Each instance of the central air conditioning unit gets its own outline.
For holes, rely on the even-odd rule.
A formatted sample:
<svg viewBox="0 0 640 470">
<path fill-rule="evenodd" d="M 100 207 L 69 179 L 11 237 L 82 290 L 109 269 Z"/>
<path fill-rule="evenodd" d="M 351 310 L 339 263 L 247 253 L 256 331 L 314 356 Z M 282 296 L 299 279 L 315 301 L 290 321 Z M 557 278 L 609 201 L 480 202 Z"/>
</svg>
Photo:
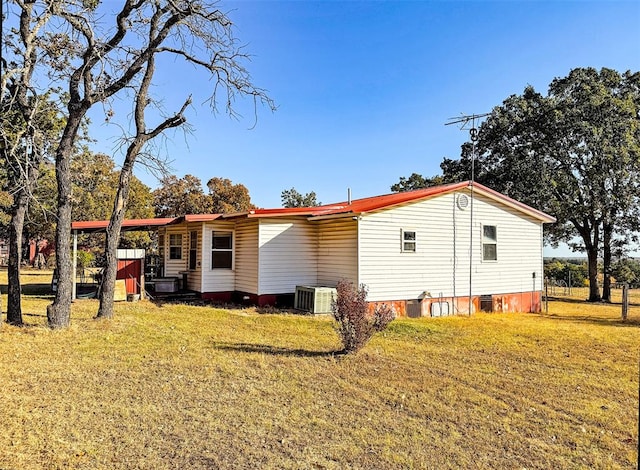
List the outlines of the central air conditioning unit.
<svg viewBox="0 0 640 470">
<path fill-rule="evenodd" d="M 296 286 L 294 302 L 294 308 L 300 310 L 309 312 L 314 314 L 327 313 L 331 313 L 331 306 L 332 300 L 336 298 L 337 292 L 335 288 L 328 287 L 306 286 Z"/>
</svg>

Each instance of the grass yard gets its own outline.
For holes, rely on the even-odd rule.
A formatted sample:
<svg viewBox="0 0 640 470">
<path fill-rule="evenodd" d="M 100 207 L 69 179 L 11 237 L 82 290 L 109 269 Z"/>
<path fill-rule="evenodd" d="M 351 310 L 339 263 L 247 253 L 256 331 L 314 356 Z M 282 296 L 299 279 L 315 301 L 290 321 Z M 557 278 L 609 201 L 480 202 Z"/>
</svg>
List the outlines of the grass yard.
<svg viewBox="0 0 640 470">
<path fill-rule="evenodd" d="M 72 326 L 66 331 L 50 331 L 45 327 L 46 287 L 51 274 L 25 274 L 25 327 L 0 326 L 0 443 L 0 469 L 79 468 L 85 469 L 242 468 L 340 469 L 344 468 L 529 469 L 634 469 L 637 460 L 638 370 L 640 355 L 640 305 L 632 306 L 628 323 L 619 322 L 620 306 L 551 301 L 549 314 L 477 314 L 471 317 L 397 320 L 355 356 L 335 357 L 339 344 L 330 319 L 297 315 L 259 314 L 252 310 L 226 310 L 210 307 L 143 302 L 118 304 L 114 321 L 94 321 L 97 301 L 78 301 L 73 305 Z"/>
</svg>

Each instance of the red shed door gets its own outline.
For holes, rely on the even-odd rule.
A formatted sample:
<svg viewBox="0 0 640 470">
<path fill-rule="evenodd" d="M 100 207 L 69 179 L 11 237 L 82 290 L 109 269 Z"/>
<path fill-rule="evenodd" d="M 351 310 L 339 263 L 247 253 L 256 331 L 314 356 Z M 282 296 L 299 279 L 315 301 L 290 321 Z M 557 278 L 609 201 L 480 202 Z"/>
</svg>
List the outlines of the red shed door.
<svg viewBox="0 0 640 470">
<path fill-rule="evenodd" d="M 125 281 L 127 294 L 139 294 L 140 292 L 139 286 L 141 274 L 142 263 L 142 259 L 120 259 L 118 262 L 118 269 L 116 279 L 124 279 Z"/>
</svg>

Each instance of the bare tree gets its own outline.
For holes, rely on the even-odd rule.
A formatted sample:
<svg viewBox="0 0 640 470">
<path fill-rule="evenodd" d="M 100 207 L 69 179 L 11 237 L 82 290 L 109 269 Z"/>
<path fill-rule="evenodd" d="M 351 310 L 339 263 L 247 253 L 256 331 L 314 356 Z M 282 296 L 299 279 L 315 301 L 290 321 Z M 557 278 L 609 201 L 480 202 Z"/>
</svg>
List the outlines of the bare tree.
<svg viewBox="0 0 640 470">
<path fill-rule="evenodd" d="M 130 176 L 136 158 L 148 142 L 168 128 L 182 125 L 185 121 L 184 112 L 189 102 L 188 98 L 181 109 L 150 130 L 146 129 L 144 111 L 148 106 L 157 104 L 147 95 L 154 70 L 154 57 L 161 54 L 169 54 L 206 71 L 214 78 L 210 103 L 215 113 L 219 100 L 231 116 L 237 115 L 233 106 L 237 96 L 253 97 L 254 107 L 261 103 L 273 109 L 274 105 L 264 91 L 252 85 L 249 74 L 242 64 L 247 57 L 233 35 L 232 24 L 227 15 L 219 10 L 216 3 L 203 0 L 126 0 L 117 14 L 109 13 L 112 4 L 89 0 L 11 0 L 8 4 L 12 11 L 19 11 L 20 23 L 28 25 L 34 37 L 32 43 L 37 52 L 31 52 L 25 48 L 15 52 L 42 69 L 41 74 L 64 87 L 61 94 L 66 104 L 66 124 L 57 143 L 55 154 L 57 190 L 56 264 L 59 280 L 55 300 L 47 309 L 48 323 L 53 329 L 69 325 L 72 290 L 72 266 L 70 236 L 72 202 L 71 161 L 75 144 L 88 111 L 97 103 L 105 106 L 109 118 L 110 100 L 131 92 L 141 98 L 135 101 L 135 134 L 129 141 L 110 229 L 109 247 L 116 246 L 122 216 L 121 211 L 126 205 Z M 26 91 L 33 87 L 31 75 L 22 72 L 18 79 L 20 85 Z M 104 301 L 101 305 L 101 316 L 106 313 Z M 224 99 L 218 96 L 224 90 Z"/>
<path fill-rule="evenodd" d="M 47 143 L 55 128 L 55 120 L 58 119 L 56 106 L 49 98 L 48 93 L 39 93 L 32 84 L 38 61 L 38 43 L 40 33 L 51 17 L 51 10 L 47 7 L 37 9 L 32 1 L 17 2 L 17 24 L 3 40 L 2 46 L 8 54 L 8 60 L 2 60 L 1 87 L 1 101 L 0 154 L 7 173 L 7 189 L 13 198 L 10 210 L 9 235 L 7 323 L 22 325 L 20 273 L 23 229 L 30 199 L 37 182 L 40 165 L 47 150 Z"/>
<path fill-rule="evenodd" d="M 146 143 L 167 129 L 180 126 L 186 122 L 184 111 L 191 101 L 190 97 L 185 101 L 181 109 L 173 116 L 166 119 L 150 131 L 146 131 L 145 110 L 149 102 L 149 87 L 152 81 L 155 61 L 153 54 L 149 58 L 142 82 L 136 96 L 135 116 L 134 117 L 136 133 L 128 147 L 123 165 L 121 170 L 112 213 L 106 233 L 105 250 L 105 258 L 106 262 L 100 295 L 100 303 L 97 317 L 111 318 L 113 314 L 114 290 L 117 271 L 117 251 L 120 240 L 121 229 L 129 196 L 130 185 L 135 161 Z"/>
<path fill-rule="evenodd" d="M 274 104 L 264 91 L 253 86 L 247 72 L 239 62 L 247 56 L 241 53 L 232 34 L 231 23 L 227 17 L 216 9 L 206 8 L 198 2 L 185 2 L 181 4 L 156 2 L 148 13 L 148 21 L 142 22 L 138 33 L 141 38 L 145 32 L 148 46 L 145 56 L 141 81 L 135 85 L 134 135 L 129 141 L 121 172 L 113 210 L 107 230 L 105 246 L 106 264 L 97 316 L 109 318 L 113 316 L 114 287 L 117 270 L 117 250 L 129 192 L 130 181 L 136 159 L 142 155 L 145 145 L 168 129 L 181 126 L 186 123 L 185 111 L 191 102 L 191 96 L 187 97 L 179 111 L 165 119 L 152 129 L 147 129 L 145 111 L 153 101 L 148 93 L 155 73 L 155 59 L 158 54 L 167 53 L 176 55 L 193 64 L 206 70 L 214 76 L 216 85 L 211 101 L 215 109 L 217 99 L 214 92 L 221 86 L 226 92 L 226 111 L 233 115 L 233 100 L 236 95 L 247 95 L 254 98 L 254 105 L 260 102 L 275 110 Z M 161 37 L 169 37 L 169 33 L 182 28 L 186 30 L 177 46 L 167 46 L 157 40 Z M 195 40 L 201 43 L 201 50 L 207 51 L 207 57 L 203 58 L 193 53 L 197 48 L 187 43 Z"/>
</svg>

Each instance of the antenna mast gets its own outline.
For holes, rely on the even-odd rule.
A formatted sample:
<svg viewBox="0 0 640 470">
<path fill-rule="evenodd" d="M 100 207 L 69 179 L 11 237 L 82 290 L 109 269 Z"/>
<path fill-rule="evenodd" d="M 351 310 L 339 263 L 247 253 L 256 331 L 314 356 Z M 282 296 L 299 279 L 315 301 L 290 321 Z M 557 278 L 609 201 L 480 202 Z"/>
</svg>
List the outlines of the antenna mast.
<svg viewBox="0 0 640 470">
<path fill-rule="evenodd" d="M 450 118 L 445 125 L 459 124 L 460 130 L 469 130 L 470 138 L 472 144 L 471 167 L 470 192 L 470 234 L 469 257 L 469 287 L 468 310 L 468 316 L 472 314 L 473 301 L 472 296 L 473 262 L 473 233 L 474 229 L 473 224 L 474 185 L 475 175 L 476 143 L 478 139 L 478 132 L 476 124 L 482 118 L 489 116 L 490 113 L 479 114 L 463 115 L 458 117 Z M 456 257 L 454 253 L 454 274 L 455 270 Z M 455 291 L 455 280 L 454 282 L 454 293 Z"/>
</svg>

